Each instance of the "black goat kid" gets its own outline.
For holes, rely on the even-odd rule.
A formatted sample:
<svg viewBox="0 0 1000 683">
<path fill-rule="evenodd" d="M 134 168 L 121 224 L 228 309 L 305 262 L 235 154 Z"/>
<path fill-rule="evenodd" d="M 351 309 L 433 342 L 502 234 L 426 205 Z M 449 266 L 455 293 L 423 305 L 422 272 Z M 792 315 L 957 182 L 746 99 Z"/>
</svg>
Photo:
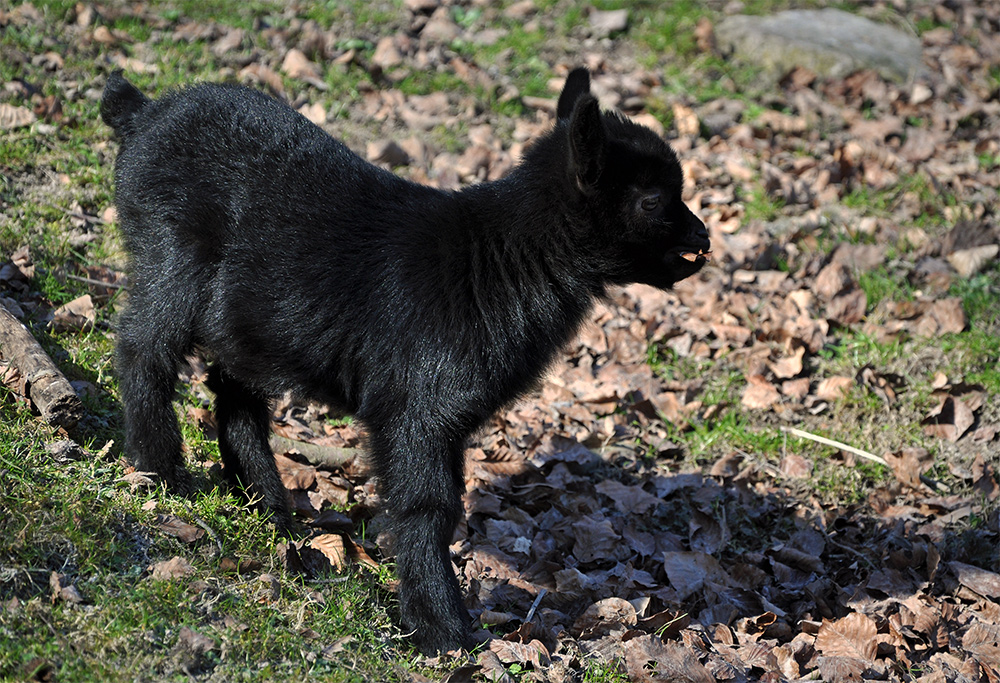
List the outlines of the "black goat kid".
<svg viewBox="0 0 1000 683">
<path fill-rule="evenodd" d="M 176 491 L 187 488 L 181 436 L 172 406 L 179 362 L 196 348 L 212 362 L 209 385 L 215 393 L 220 447 L 226 477 L 266 508 L 285 531 L 293 521 L 268 442 L 270 398 L 288 391 L 349 409 L 369 430 L 371 460 L 393 525 L 403 623 L 421 650 L 436 651 L 470 643 L 470 623 L 447 550 L 460 515 L 465 441 L 496 411 L 529 389 L 609 285 L 641 282 L 664 288 L 700 270 L 710 245 L 704 226 L 681 201 L 682 173 L 672 149 L 652 131 L 599 108 L 586 69 L 571 72 L 558 101 L 558 123 L 526 152 L 524 161 L 505 178 L 451 193 L 415 184 L 368 163 L 283 103 L 248 88 L 200 84 L 153 102 L 116 72 L 110 76 L 101 104 L 102 119 L 116 131 L 121 144 L 115 171 L 118 214 L 131 260 L 129 301 L 118 325 L 117 368 L 125 414 L 126 451 L 138 469 L 154 473 Z"/>
</svg>

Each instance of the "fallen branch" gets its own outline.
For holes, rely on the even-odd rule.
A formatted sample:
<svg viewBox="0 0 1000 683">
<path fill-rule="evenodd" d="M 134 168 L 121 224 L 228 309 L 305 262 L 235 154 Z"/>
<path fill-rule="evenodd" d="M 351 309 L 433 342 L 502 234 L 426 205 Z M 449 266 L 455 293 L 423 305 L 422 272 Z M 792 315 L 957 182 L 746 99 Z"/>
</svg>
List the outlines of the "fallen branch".
<svg viewBox="0 0 1000 683">
<path fill-rule="evenodd" d="M 357 448 L 345 448 L 326 446 L 295 440 L 272 433 L 270 440 L 270 446 L 276 452 L 283 452 L 294 451 L 300 453 L 311 465 L 331 469 L 343 466 L 362 456 L 364 450 Z"/>
<path fill-rule="evenodd" d="M 43 418 L 50 424 L 70 429 L 78 423 L 83 413 L 83 405 L 72 386 L 22 323 L 0 303 L 0 354 L 25 378 L 24 395 L 31 400 Z"/>
</svg>

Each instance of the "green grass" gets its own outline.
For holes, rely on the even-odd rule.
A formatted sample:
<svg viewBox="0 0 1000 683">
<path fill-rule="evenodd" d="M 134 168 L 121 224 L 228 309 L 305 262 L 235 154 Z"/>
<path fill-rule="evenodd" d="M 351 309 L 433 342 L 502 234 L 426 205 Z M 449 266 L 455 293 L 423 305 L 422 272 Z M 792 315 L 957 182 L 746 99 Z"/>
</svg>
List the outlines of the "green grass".
<svg viewBox="0 0 1000 683">
<path fill-rule="evenodd" d="M 7 511 L 0 519 L 2 578 L 0 600 L 8 606 L 0 612 L 0 679 L 19 678 L 34 660 L 46 661 L 60 680 L 132 680 L 140 663 L 152 678 L 181 676 L 180 664 L 172 662 L 182 624 L 205 634 L 219 645 L 199 664 L 231 680 L 258 680 L 270 677 L 292 680 L 321 676 L 325 680 L 409 680 L 400 668 L 384 664 L 396 658 L 403 640 L 394 629 L 393 600 L 382 586 L 387 577 L 356 568 L 341 579 L 308 583 L 275 565 L 273 526 L 201 475 L 202 490 L 191 498 L 165 497 L 160 489 L 129 490 L 116 457 L 93 456 L 67 463 L 56 463 L 43 447 L 56 436 L 11 403 L 10 393 L 3 389 L 0 419 L 0 508 Z M 211 528 L 216 535 L 187 546 L 157 530 L 154 518 L 164 512 Z M 148 577 L 148 566 L 176 555 L 186 557 L 196 569 L 193 577 L 157 582 Z M 50 600 L 49 573 L 65 574 L 84 599 L 80 605 Z M 219 566 L 222 557 L 255 562 L 263 569 L 233 578 Z M 280 593 L 272 598 L 259 577 L 261 570 L 274 575 L 280 584 Z M 323 648 L 348 638 L 345 652 L 324 656 Z"/>
</svg>

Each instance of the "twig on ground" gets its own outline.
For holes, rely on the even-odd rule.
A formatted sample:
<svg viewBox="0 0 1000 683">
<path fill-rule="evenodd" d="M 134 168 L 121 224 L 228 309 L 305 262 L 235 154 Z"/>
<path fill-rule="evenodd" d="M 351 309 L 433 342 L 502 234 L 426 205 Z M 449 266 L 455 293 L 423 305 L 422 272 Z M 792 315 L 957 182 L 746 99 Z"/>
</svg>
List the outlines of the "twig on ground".
<svg viewBox="0 0 1000 683">
<path fill-rule="evenodd" d="M 197 516 L 192 516 L 194 522 L 200 527 L 206 531 L 214 541 L 218 550 L 217 554 L 221 555 L 223 551 L 223 546 L 219 537 L 217 534 L 207 523 Z"/>
<path fill-rule="evenodd" d="M 128 285 L 108 282 L 67 273 L 63 275 L 68 279 L 99 287 L 104 287 L 110 289 L 126 289 Z"/>
<path fill-rule="evenodd" d="M 537 608 L 541 601 L 547 593 L 547 588 L 542 587 L 533 602 L 525 618 L 525 623 L 530 622 L 532 619 Z"/>
</svg>

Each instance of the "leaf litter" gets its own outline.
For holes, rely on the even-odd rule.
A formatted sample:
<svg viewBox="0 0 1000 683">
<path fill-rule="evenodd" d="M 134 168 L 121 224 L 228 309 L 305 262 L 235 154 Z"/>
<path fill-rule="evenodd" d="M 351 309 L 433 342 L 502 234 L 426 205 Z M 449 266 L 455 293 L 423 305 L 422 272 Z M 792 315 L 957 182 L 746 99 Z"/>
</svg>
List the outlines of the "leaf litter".
<svg viewBox="0 0 1000 683">
<path fill-rule="evenodd" d="M 969 467 L 947 463 L 968 491 L 958 495 L 929 485 L 939 448 L 916 447 L 903 438 L 882 454 L 895 479 L 875 486 L 863 504 L 835 505 L 809 492 L 815 463 L 785 447 L 777 467 L 755 452 L 729 452 L 685 461 L 677 437 L 743 409 L 753 430 L 792 424 L 837 432 L 838 406 L 871 394 L 891 410 L 907 387 L 889 368 L 866 366 L 849 375 L 825 373 L 821 355 L 847 332 L 862 333 L 882 343 L 961 333 L 970 323 L 951 286 L 998 265 L 997 172 L 969 159 L 999 154 L 1000 106 L 988 76 L 1000 66 L 1000 53 L 977 24 L 997 26 L 1000 16 L 991 4 L 964 0 L 917 14 L 956 19 L 956 35 L 935 28 L 922 35 L 929 78 L 900 87 L 866 71 L 827 81 L 801 68 L 790 72 L 755 116 L 742 100 L 719 98 L 702 104 L 668 93 L 659 75 L 623 58 L 586 55 L 601 100 L 662 128 L 642 107 L 651 97 L 668 98 L 673 117 L 672 143 L 684 162 L 687 203 L 705 219 L 714 245 L 709 266 L 669 294 L 637 285 L 612 293 L 535 392 L 491 421 L 467 454 L 465 516 L 450 550 L 473 616 L 493 637 L 476 659 L 449 674 L 449 680 L 471 680 L 473 673 L 509 680 L 507 666 L 516 662 L 532 681 L 564 681 L 587 658 L 604 658 L 632 681 L 846 680 L 989 681 L 1000 679 L 1000 578 L 997 554 L 998 417 L 985 388 L 937 375 L 927 411 L 917 419 L 928 444 L 948 443 L 975 455 Z M 516 162 L 528 141 L 552 125 L 553 102 L 520 95 L 506 77 L 441 49 L 454 40 L 478 37 L 435 0 L 407 1 L 411 25 L 379 40 L 371 57 L 299 19 L 294 32 L 267 28 L 268 49 L 248 55 L 248 37 L 238 28 L 144 17 L 142 11 L 77 5 L 74 30 L 111 49 L 110 62 L 136 72 L 157 73 L 130 36 L 96 21 L 100 11 L 129 12 L 158 23 L 161 39 L 205 40 L 239 80 L 290 98 L 284 76 L 303 89 L 295 107 L 336 134 L 321 103 L 324 63 L 385 75 L 388 87 L 362 90 L 359 113 L 390 137 L 403 129 L 410 138 L 372 140 L 366 156 L 421 182 L 447 189 L 500 176 Z M 275 409 L 279 471 L 300 517 L 314 528 L 308 538 L 278 546 L 285 569 L 314 579 L 356 563 L 375 568 L 392 556 L 373 481 L 353 451 L 363 447 L 364 431 L 355 424 L 332 424 L 329 408 L 284 400 Z M 108 267 L 79 268 L 92 293 L 58 308 L 30 291 L 31 257 L 21 250 L 0 266 L 3 303 L 65 332 L 93 329 L 98 307 L 126 280 Z M 454 92 L 408 95 L 392 85 L 411 67 L 443 69 L 528 108 L 512 129 Z M 29 90 L 0 104 L 0 130 L 67 123 L 61 105 L 65 83 L 46 99 Z M 908 299 L 870 301 L 861 277 L 881 266 L 896 269 L 915 289 Z M 992 558 L 974 565 L 956 542 L 955 524 L 974 516 L 984 523 L 968 531 L 993 548 Z M 436 149 L 420 132 L 467 124 L 469 141 L 460 154 Z M 666 377 L 646 362 L 657 347 L 700 368 L 698 377 Z M 736 373 L 744 388 L 722 401 L 706 396 L 706 376 L 721 367 Z M 173 516 L 159 515 L 156 526 L 186 543 L 198 543 L 205 531 Z M 629 29 L 628 13 L 593 11 L 590 31 L 605 35 Z M 150 578 L 169 581 L 195 572 L 187 560 L 177 557 L 148 567 Z M 899 186 L 889 209 L 871 214 L 848 199 Z M 941 209 L 901 182 L 914 177 L 957 200 Z M 28 3 L 0 15 L 0 24 L 39 23 L 42 16 Z M 53 573 L 51 599 L 80 602 L 71 583 Z M 110 207 L 76 211 L 85 239 Z M 753 217 L 748 200 L 760 193 L 777 207 L 769 220 Z M 951 229 L 941 236 L 917 226 L 928 211 Z M 510 15 L 541 22 L 531 2 L 507 7 Z M 273 599 L 281 581 L 262 573 L 262 600 Z M 700 49 L 712 50 L 711 22 L 697 27 Z M 38 63 L 57 73 L 63 60 L 54 52 Z M 193 407 L 192 418 L 211 431 L 211 414 Z M 327 449 L 341 459 L 320 461 L 306 447 Z M 826 240 L 839 230 L 851 238 L 831 249 Z M 564 54 L 555 66 L 558 75 L 573 65 Z M 134 472 L 122 479 L 134 487 L 146 483 Z M 911 247 L 904 258 L 890 255 L 899 243 Z M 192 648 L 212 649 L 191 631 Z"/>
</svg>

